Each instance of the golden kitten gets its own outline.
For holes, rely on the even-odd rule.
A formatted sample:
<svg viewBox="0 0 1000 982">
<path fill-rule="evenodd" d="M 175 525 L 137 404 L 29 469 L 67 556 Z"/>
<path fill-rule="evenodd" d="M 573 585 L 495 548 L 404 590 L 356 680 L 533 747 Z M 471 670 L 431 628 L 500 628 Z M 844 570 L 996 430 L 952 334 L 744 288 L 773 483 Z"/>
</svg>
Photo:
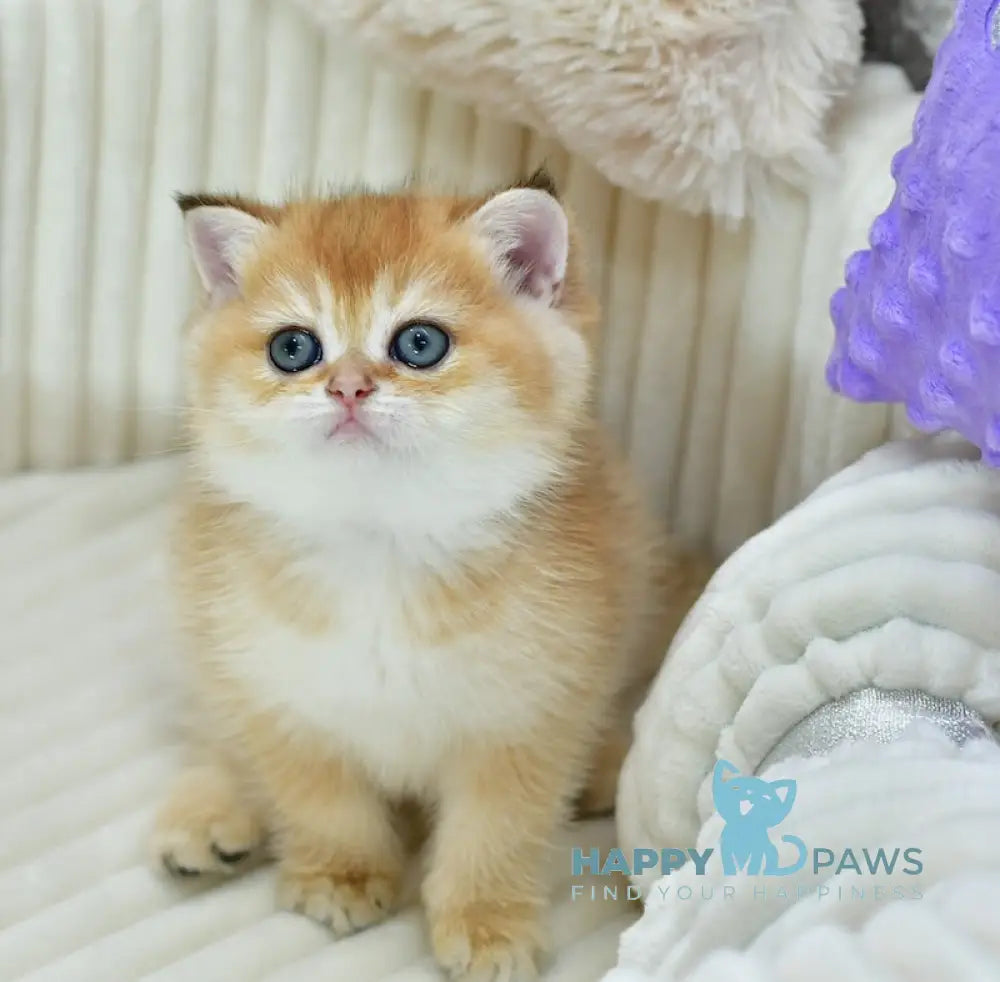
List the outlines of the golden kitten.
<svg viewBox="0 0 1000 982">
<path fill-rule="evenodd" d="M 191 761 L 160 813 L 153 846 L 171 870 L 183 874 L 231 870 L 266 838 L 279 864 L 279 901 L 346 933 L 384 918 L 397 897 L 405 851 L 393 808 L 406 799 L 427 805 L 433 825 L 422 892 L 436 957 L 459 980 L 532 978 L 542 943 L 547 848 L 575 800 L 589 812 L 610 809 L 637 693 L 656 670 L 671 634 L 705 581 L 705 567 L 672 554 L 645 514 L 622 465 L 603 445 L 589 407 L 597 306 L 585 287 L 568 218 L 546 177 L 538 175 L 526 184 L 473 200 L 408 193 L 307 200 L 276 208 L 234 197 L 179 198 L 207 301 L 187 337 L 192 453 L 175 545 L 180 602 L 189 635 L 190 682 L 196 722 Z"/>
</svg>

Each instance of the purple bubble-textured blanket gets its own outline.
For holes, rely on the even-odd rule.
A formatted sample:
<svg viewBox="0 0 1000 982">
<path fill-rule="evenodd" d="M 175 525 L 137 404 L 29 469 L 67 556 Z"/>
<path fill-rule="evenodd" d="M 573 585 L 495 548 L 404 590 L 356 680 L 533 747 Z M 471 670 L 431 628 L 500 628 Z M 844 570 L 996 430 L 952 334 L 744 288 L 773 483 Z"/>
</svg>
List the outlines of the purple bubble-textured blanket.
<svg viewBox="0 0 1000 982">
<path fill-rule="evenodd" d="M 890 206 L 871 226 L 869 249 L 853 254 L 845 265 L 846 284 L 833 297 L 830 308 L 837 335 L 827 367 L 827 381 L 837 391 L 857 401 L 904 402 L 910 421 L 925 431 L 953 428 L 978 445 L 989 463 L 1000 466 L 1000 0 L 964 0 L 959 4 L 953 31 L 938 52 L 933 75 L 914 121 L 912 143 L 898 152 L 891 166 L 897 188 Z"/>
</svg>

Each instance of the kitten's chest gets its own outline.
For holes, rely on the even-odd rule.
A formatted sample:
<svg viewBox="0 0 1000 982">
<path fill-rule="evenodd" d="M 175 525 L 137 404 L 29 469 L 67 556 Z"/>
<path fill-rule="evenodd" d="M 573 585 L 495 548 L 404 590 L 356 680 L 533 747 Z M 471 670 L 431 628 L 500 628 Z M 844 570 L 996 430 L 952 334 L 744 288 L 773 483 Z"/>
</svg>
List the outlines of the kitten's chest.
<svg viewBox="0 0 1000 982">
<path fill-rule="evenodd" d="M 303 568 L 302 616 L 296 616 L 295 594 L 255 616 L 248 610 L 247 624 L 253 624 L 228 656 L 229 670 L 238 674 L 256 702 L 299 719 L 357 753 L 388 785 L 420 784 L 435 768 L 448 747 L 471 733 L 523 724 L 526 705 L 522 695 L 502 667 L 503 653 L 493 633 L 468 627 L 449 631 L 449 620 L 463 622 L 460 606 L 452 611 L 433 609 L 435 593 L 426 589 L 425 575 L 376 552 L 330 568 Z"/>
</svg>

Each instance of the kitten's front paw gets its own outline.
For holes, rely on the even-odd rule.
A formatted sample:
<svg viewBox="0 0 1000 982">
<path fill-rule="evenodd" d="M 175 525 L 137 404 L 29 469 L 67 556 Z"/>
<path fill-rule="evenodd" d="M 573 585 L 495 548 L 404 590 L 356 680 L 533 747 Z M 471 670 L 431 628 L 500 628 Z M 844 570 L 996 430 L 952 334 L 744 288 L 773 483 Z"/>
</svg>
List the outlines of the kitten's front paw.
<svg viewBox="0 0 1000 982">
<path fill-rule="evenodd" d="M 505 905 L 481 902 L 454 912 L 438 912 L 431 915 L 431 930 L 432 942 L 437 960 L 455 982 L 529 982 L 538 978 L 538 961 L 543 945 L 537 910 L 531 905 L 511 904 Z"/>
<path fill-rule="evenodd" d="M 278 892 L 278 905 L 285 909 L 297 911 L 329 927 L 340 937 L 373 925 L 382 920 L 389 914 L 398 891 L 398 874 L 385 870 L 338 869 L 306 870 L 285 867 L 279 871 Z"/>
<path fill-rule="evenodd" d="M 191 877 L 207 873 L 230 873 L 235 871 L 262 842 L 262 830 L 254 812 L 240 797 L 231 778 L 223 771 L 211 766 L 189 768 L 179 776 L 158 813 L 152 837 L 151 850 L 155 861 L 161 863 L 173 876 Z"/>
</svg>

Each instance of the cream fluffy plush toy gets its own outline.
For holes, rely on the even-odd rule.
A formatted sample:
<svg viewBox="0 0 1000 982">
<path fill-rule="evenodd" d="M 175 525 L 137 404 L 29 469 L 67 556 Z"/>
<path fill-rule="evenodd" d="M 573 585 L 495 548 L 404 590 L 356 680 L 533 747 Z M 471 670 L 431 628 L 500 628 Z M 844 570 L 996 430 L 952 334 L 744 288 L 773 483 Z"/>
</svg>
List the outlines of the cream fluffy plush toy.
<svg viewBox="0 0 1000 982">
<path fill-rule="evenodd" d="M 739 218 L 751 211 L 772 176 L 800 185 L 822 169 L 826 158 L 823 128 L 839 94 L 850 85 L 861 55 L 862 18 L 858 0 L 404 0 L 298 0 L 326 22 L 352 30 L 360 40 L 421 83 L 448 92 L 500 116 L 537 127 L 589 161 L 612 182 L 645 197 L 667 200 L 683 208 Z"/>
</svg>

